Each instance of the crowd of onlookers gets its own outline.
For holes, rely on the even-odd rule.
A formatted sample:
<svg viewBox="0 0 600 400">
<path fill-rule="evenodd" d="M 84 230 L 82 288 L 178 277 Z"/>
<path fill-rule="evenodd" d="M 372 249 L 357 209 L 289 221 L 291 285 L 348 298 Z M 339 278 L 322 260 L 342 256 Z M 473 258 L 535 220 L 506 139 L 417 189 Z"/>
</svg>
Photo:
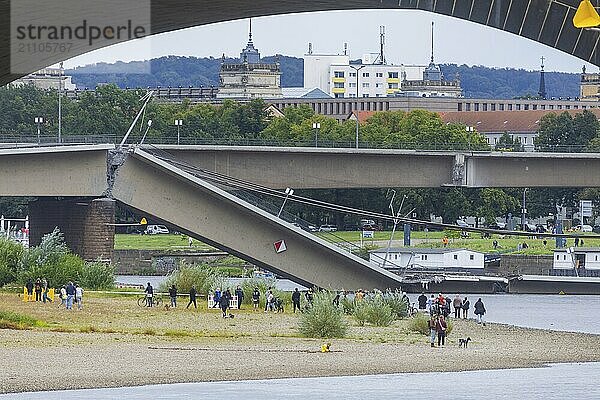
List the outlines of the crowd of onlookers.
<svg viewBox="0 0 600 400">
<path fill-rule="evenodd" d="M 34 282 L 29 278 L 25 285 L 25 289 L 28 299 L 32 299 L 35 293 L 35 302 L 51 303 L 54 302 L 54 289 L 50 287 L 46 278 L 38 279 Z M 73 309 L 73 305 L 76 304 L 79 310 L 83 310 L 83 288 L 75 283 L 70 282 L 66 285 L 63 285 L 59 290 L 59 294 L 58 296 L 60 300 L 59 306 L 63 306 L 67 309 Z"/>
<path fill-rule="evenodd" d="M 445 346 L 445 340 L 448 328 L 447 319 L 453 310 L 455 319 L 462 318 L 467 320 L 471 304 L 469 299 L 466 296 L 463 298 L 458 294 L 452 299 L 439 293 L 437 297 L 433 294 L 428 298 L 423 292 L 418 298 L 418 304 L 419 310 L 428 312 L 430 316 L 428 326 L 430 333 L 430 341 L 431 347 L 435 347 L 436 336 L 438 346 Z M 477 318 L 477 322 L 485 327 L 484 315 L 486 311 L 485 307 L 481 298 L 479 298 L 474 305 L 474 312 Z"/>
</svg>

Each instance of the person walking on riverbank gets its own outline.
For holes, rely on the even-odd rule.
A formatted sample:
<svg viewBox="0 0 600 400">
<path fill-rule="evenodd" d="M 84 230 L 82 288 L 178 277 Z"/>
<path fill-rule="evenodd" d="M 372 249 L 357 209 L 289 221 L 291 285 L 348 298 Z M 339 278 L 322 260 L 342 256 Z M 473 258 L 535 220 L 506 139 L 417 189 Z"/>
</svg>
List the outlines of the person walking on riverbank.
<svg viewBox="0 0 600 400">
<path fill-rule="evenodd" d="M 83 306 L 82 301 L 83 295 L 83 291 L 82 287 L 76 284 L 75 287 L 75 300 L 77 304 L 78 310 L 82 310 Z"/>
<path fill-rule="evenodd" d="M 176 286 L 174 283 L 169 290 L 170 302 L 171 304 L 169 305 L 173 308 L 176 308 L 177 292 Z"/>
<path fill-rule="evenodd" d="M 470 302 L 467 297 L 465 297 L 462 305 L 463 317 L 463 319 L 467 319 L 470 306 Z"/>
<path fill-rule="evenodd" d="M 293 304 L 293 311 L 295 314 L 297 308 L 299 312 L 301 310 L 300 305 L 300 293 L 297 287 L 295 289 L 291 296 Z"/>
<path fill-rule="evenodd" d="M 60 290 L 59 298 L 61 299 L 61 303 L 60 303 L 59 307 L 64 305 L 66 308 L 67 297 L 66 286 L 63 285 Z"/>
<path fill-rule="evenodd" d="M 69 282 L 67 286 L 66 287 L 67 300 L 66 305 L 66 309 L 72 309 L 73 305 L 74 299 L 76 292 L 75 285 L 74 287 L 73 282 Z"/>
<path fill-rule="evenodd" d="M 479 298 L 475 304 L 474 307 L 474 312 L 477 316 L 477 320 L 478 324 L 483 324 L 481 325 L 485 326 L 484 315 L 486 312 L 486 310 L 481 298 Z"/>
<path fill-rule="evenodd" d="M 428 322 L 428 326 L 430 331 L 430 343 L 431 347 L 435 347 L 435 343 L 437 328 L 437 318 L 436 316 L 432 314 Z"/>
<path fill-rule="evenodd" d="M 195 309 L 196 307 L 197 309 L 196 298 L 196 294 L 197 294 L 196 290 L 195 285 L 192 285 L 192 286 L 189 293 L 189 301 L 187 306 L 186 309 L 188 309 L 191 304 L 193 304 Z"/>
<path fill-rule="evenodd" d="M 49 296 L 49 286 L 48 282 L 46 278 L 43 278 L 42 281 L 42 286 L 43 290 L 42 299 L 45 304 L 47 302 L 45 301 L 51 302 L 53 302 L 52 301 Z"/>
<path fill-rule="evenodd" d="M 272 290 L 269 290 L 266 297 L 265 313 L 268 311 L 266 310 L 272 311 L 274 310 L 274 306 L 273 302 L 274 300 L 274 296 L 272 292 Z"/>
<path fill-rule="evenodd" d="M 438 319 L 437 318 L 436 331 L 438 338 L 438 347 L 444 346 L 445 344 L 445 339 L 447 327 L 447 323 L 443 315 L 440 315 Z"/>
<path fill-rule="evenodd" d="M 254 311 L 258 310 L 260 298 L 260 292 L 258 288 L 259 287 L 255 287 L 253 291 L 252 296 L 253 307 Z"/>
<path fill-rule="evenodd" d="M 220 307 L 222 311 L 222 317 L 225 318 L 227 317 L 227 311 L 229 307 L 230 303 L 230 296 L 228 296 L 226 291 L 222 296 L 221 296 L 219 301 Z"/>
<path fill-rule="evenodd" d="M 463 301 L 459 294 L 457 294 L 453 300 L 454 313 L 454 317 L 457 319 L 460 318 L 461 311 L 462 309 L 462 305 Z"/>
</svg>

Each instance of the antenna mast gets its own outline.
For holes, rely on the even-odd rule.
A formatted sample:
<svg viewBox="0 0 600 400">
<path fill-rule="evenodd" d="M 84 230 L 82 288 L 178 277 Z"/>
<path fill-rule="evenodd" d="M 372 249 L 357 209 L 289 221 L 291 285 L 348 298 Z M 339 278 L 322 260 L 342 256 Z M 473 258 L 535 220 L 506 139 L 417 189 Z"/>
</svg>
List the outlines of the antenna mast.
<svg viewBox="0 0 600 400">
<path fill-rule="evenodd" d="M 380 64 L 385 64 L 384 50 L 385 40 L 385 26 L 381 25 L 383 26 L 380 26 L 380 55 L 379 60 L 380 58 Z"/>
<path fill-rule="evenodd" d="M 434 23 L 432 20 L 431 27 L 431 63 L 434 63 Z"/>
</svg>

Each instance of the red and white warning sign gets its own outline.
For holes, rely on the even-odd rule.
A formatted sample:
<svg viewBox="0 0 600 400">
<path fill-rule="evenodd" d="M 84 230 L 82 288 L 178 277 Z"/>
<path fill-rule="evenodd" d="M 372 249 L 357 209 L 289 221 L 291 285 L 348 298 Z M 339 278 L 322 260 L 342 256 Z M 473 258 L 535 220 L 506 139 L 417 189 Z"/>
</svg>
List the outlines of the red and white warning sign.
<svg viewBox="0 0 600 400">
<path fill-rule="evenodd" d="M 276 253 L 281 253 L 287 250 L 287 248 L 284 240 L 281 240 L 274 242 L 274 246 Z"/>
</svg>

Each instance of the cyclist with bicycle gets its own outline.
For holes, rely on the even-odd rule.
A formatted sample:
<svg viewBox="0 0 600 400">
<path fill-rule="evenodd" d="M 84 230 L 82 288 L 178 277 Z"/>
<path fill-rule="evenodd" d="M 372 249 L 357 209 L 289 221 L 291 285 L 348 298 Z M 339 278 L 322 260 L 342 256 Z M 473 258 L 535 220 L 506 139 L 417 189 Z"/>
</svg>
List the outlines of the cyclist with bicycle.
<svg viewBox="0 0 600 400">
<path fill-rule="evenodd" d="M 147 286 L 144 291 L 146 293 L 146 297 L 147 307 L 152 307 L 153 299 L 153 288 L 150 283 L 149 281 L 147 284 Z"/>
</svg>

